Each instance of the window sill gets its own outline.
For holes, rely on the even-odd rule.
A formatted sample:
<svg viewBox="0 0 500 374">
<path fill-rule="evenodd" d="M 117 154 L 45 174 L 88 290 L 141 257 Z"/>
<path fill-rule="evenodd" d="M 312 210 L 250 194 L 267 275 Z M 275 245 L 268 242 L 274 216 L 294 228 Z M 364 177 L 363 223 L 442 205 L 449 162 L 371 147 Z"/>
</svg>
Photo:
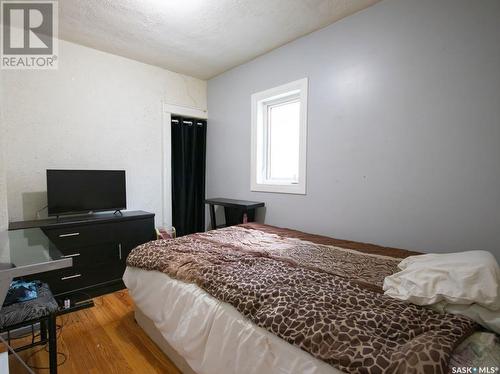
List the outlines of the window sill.
<svg viewBox="0 0 500 374">
<path fill-rule="evenodd" d="M 289 185 L 291 184 L 252 184 L 251 191 L 256 192 L 263 192 L 280 193 L 291 194 L 306 195 L 306 190 L 305 185 L 297 184 Z"/>
</svg>

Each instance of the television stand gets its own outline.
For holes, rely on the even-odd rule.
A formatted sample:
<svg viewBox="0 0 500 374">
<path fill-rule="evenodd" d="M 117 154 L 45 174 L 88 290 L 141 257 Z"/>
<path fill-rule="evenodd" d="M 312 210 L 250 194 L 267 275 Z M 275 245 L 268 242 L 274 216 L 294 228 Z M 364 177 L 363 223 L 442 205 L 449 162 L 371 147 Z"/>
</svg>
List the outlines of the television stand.
<svg viewBox="0 0 500 374">
<path fill-rule="evenodd" d="M 94 211 L 88 211 L 87 213 L 79 214 L 65 214 L 61 216 L 62 215 L 56 215 L 55 218 L 57 222 L 61 222 L 64 220 L 76 220 L 81 219 L 86 217 L 93 218 L 94 216 Z"/>
<path fill-rule="evenodd" d="M 113 215 L 118 216 L 123 216 L 123 212 L 122 214 L 121 210 L 116 210 L 113 214 Z"/>
</svg>

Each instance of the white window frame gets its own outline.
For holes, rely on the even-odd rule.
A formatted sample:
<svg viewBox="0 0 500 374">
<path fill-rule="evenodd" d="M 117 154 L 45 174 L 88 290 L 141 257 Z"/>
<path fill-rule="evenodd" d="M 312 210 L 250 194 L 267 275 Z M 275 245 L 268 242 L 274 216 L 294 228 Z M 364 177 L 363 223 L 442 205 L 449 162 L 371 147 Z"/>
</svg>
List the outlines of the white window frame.
<svg viewBox="0 0 500 374">
<path fill-rule="evenodd" d="M 252 94 L 251 99 L 251 184 L 251 191 L 266 192 L 297 194 L 306 194 L 306 159 L 307 137 L 307 111 L 308 79 L 304 78 L 283 85 L 260 92 Z M 299 174 L 297 183 L 292 183 L 286 180 L 281 181 L 277 180 L 270 180 L 261 177 L 267 169 L 264 165 L 268 160 L 266 153 L 268 144 L 264 145 L 266 141 L 265 129 L 267 129 L 267 121 L 268 107 L 281 103 L 292 101 L 296 100 L 300 101 L 299 157 Z"/>
</svg>

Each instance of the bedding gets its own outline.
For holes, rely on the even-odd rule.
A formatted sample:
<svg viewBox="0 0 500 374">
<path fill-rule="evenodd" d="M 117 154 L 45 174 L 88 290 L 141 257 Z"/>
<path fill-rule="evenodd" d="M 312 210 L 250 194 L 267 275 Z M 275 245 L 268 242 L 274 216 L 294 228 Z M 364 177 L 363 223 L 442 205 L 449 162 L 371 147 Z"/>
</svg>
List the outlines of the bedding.
<svg viewBox="0 0 500 374">
<path fill-rule="evenodd" d="M 254 224 L 248 224 L 179 238 L 175 240 L 150 242 L 133 250 L 127 260 L 128 266 L 162 272 L 175 279 L 195 284 L 217 299 L 232 305 L 242 314 L 259 326 L 329 364 L 345 372 L 378 373 L 382 371 L 440 373 L 446 372 L 451 353 L 455 346 L 477 329 L 477 325 L 466 317 L 440 313 L 382 295 L 383 279 L 397 270 L 397 264 L 411 253 L 399 250 L 347 242 Z"/>
<path fill-rule="evenodd" d="M 484 327 L 486 329 L 496 333 L 496 334 L 500 334 L 500 310 L 494 311 L 488 309 L 477 304 L 465 305 L 455 304 L 444 302 L 439 302 L 428 307 L 445 314 L 446 313 L 459 314 L 468 317 Z"/>
<path fill-rule="evenodd" d="M 479 333 L 474 333 L 458 346 L 453 355 L 450 361 L 450 366 L 452 369 L 456 367 L 455 372 L 459 372 L 457 368 L 476 368 L 475 370 L 470 370 L 474 373 L 480 372 L 487 373 L 497 373 L 500 366 L 500 342 L 497 335 L 490 333 L 483 332 Z M 482 371 L 477 370 L 483 367 Z"/>
<path fill-rule="evenodd" d="M 160 335 L 189 365 L 198 374 L 244 373 L 249 374 L 297 373 L 304 374 L 342 374 L 342 372 L 252 323 L 230 305 L 217 300 L 195 285 L 173 279 L 164 273 L 131 267 L 127 267 L 123 279 L 136 306 L 137 319 L 140 324 L 141 314 L 147 317 Z M 475 332 L 455 349 L 450 361 L 450 367 L 500 367 L 500 344 L 492 333 Z"/>
<path fill-rule="evenodd" d="M 494 256 L 490 252 L 477 250 L 464 252 L 444 254 L 429 254 L 407 257 L 398 266 L 401 271 L 385 278 L 383 287 L 386 295 L 416 304 L 428 306 L 437 311 L 467 316 L 489 330 L 500 333 L 500 269 Z"/>
<path fill-rule="evenodd" d="M 127 267 L 123 279 L 136 306 L 136 310 L 150 319 L 163 338 L 189 365 L 196 374 L 227 374 L 231 373 L 246 374 L 342 374 L 342 372 L 288 343 L 264 329 L 257 326 L 239 313 L 235 308 L 214 298 L 194 284 L 187 283 L 171 278 L 167 274 L 156 271 L 149 271 L 133 267 Z"/>
<path fill-rule="evenodd" d="M 400 271 L 386 278 L 384 284 L 385 294 L 398 299 L 408 301 L 420 305 L 431 305 L 442 301 L 452 304 L 468 305 L 475 304 L 493 311 L 500 311 L 500 270 L 495 258 L 490 252 L 477 250 L 456 253 L 440 254 L 428 254 L 416 256 L 411 256 L 403 260 L 398 266 Z"/>
</svg>

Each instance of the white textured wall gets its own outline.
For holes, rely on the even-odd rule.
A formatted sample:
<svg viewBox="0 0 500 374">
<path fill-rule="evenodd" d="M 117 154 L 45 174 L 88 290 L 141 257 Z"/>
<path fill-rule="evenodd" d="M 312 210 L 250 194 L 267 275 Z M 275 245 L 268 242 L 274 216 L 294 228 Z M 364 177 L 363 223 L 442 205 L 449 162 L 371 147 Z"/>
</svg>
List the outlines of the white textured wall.
<svg viewBox="0 0 500 374">
<path fill-rule="evenodd" d="M 500 0 L 385 0 L 367 9 L 227 72 L 209 81 L 208 88 L 209 109 L 207 195 L 265 201 L 267 207 L 265 219 L 267 223 L 343 238 L 428 251 L 491 250 L 500 261 Z M 307 192 L 306 196 L 250 192 L 250 94 L 304 77 L 309 77 Z"/>
<path fill-rule="evenodd" d="M 141 209 L 157 213 L 157 223 L 162 222 L 162 102 L 206 109 L 206 82 L 200 80 L 61 40 L 60 49 L 59 69 L 55 71 L 4 71 L 2 81 L 4 92 L 2 103 L 4 122 L 6 129 L 6 162 L 9 216 L 10 220 L 33 219 L 37 210 L 46 205 L 46 179 L 45 170 L 49 168 L 98 169 L 125 169 L 127 174 L 127 196 L 128 210 Z"/>
<path fill-rule="evenodd" d="M 3 158 L 4 158 L 2 153 L 0 150 L 0 231 L 6 230 L 8 226 L 8 222 L 7 199 L 7 190 L 6 181 L 5 166 Z"/>
<path fill-rule="evenodd" d="M 5 127 L 3 119 L 3 107 L 4 106 L 0 105 L 0 231 L 6 230 L 8 226 L 7 198 L 6 173 L 6 169 L 4 160 L 5 148 Z M 0 84 L 0 104 L 4 89 Z M 2 72 L 0 72 L 0 83 L 2 78 Z"/>
</svg>

